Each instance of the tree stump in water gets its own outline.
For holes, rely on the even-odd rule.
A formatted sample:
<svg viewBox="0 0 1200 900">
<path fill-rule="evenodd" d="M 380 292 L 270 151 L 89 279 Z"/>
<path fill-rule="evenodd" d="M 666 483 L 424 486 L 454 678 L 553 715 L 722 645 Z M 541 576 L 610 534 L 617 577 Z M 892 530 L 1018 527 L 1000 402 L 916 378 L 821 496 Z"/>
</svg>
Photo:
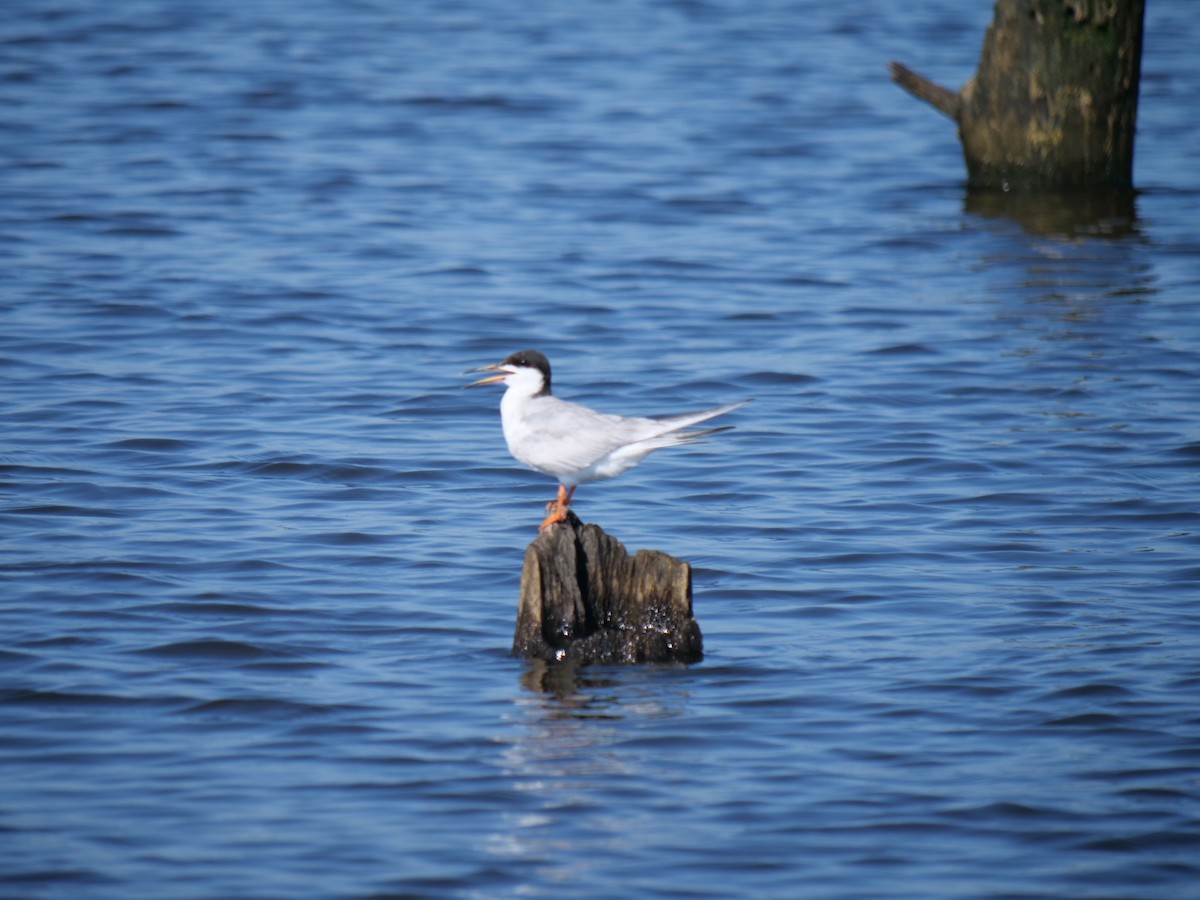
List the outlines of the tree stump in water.
<svg viewBox="0 0 1200 900">
<path fill-rule="evenodd" d="M 957 122 L 971 187 L 1001 190 L 1131 188 L 1145 0 L 997 0 L 992 24 L 987 31 L 976 75 L 958 92 L 949 91 L 898 63 L 891 63 L 892 80 Z"/>
<path fill-rule="evenodd" d="M 512 654 L 531 659 L 608 663 L 694 662 L 702 659 L 702 634 L 692 614 L 691 565 L 658 551 L 640 550 L 631 558 L 621 543 L 593 524 L 584 525 L 572 511 L 566 521 L 540 534 L 527 548 L 522 576 L 520 602 Z"/>
</svg>

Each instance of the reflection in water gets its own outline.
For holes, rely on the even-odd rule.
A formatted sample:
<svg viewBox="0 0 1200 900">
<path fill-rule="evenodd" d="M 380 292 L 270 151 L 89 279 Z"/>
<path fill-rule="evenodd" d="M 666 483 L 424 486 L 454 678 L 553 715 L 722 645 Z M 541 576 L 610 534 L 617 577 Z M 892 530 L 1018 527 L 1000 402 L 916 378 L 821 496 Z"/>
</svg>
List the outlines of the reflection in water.
<svg viewBox="0 0 1200 900">
<path fill-rule="evenodd" d="M 966 213 L 990 218 L 1005 218 L 1016 222 L 1029 233 L 1036 236 L 1069 238 L 1086 237 L 1123 238 L 1138 233 L 1135 190 L 1114 190 L 1062 193 L 1038 192 L 1010 192 L 970 190 L 965 193 L 964 208 Z"/>
<path fill-rule="evenodd" d="M 1010 325 L 1028 328 L 1030 312 L 1040 319 L 1048 315 L 1055 333 L 1042 336 L 1055 341 L 1092 337 L 1107 341 L 1128 336 L 1128 328 L 1082 334 L 1076 328 L 1089 320 L 1117 316 L 1127 325 L 1131 307 L 1156 294 L 1156 280 L 1136 218 L 1135 195 L 1133 191 L 1097 191 L 1066 194 L 966 191 L 963 209 L 989 223 L 1015 221 L 1025 231 L 1024 237 L 1002 226 L 995 227 L 997 239 L 979 261 L 978 270 L 991 282 L 988 292 L 1004 305 L 1006 318 L 1019 312 L 1020 321 L 1008 320 Z M 1020 301 L 1014 308 L 1009 301 Z"/>
<path fill-rule="evenodd" d="M 565 716 L 590 715 L 587 711 L 594 703 L 592 693 L 595 689 L 610 687 L 616 684 L 615 680 L 598 673 L 603 671 L 571 661 L 552 663 L 540 660 L 533 660 L 522 670 L 521 686 L 531 693 L 547 695 L 552 700 L 549 706 L 561 705 Z"/>
<path fill-rule="evenodd" d="M 991 378 L 1002 372 L 1004 389 L 1020 400 L 1010 407 L 1022 411 L 991 438 L 1006 450 L 1003 465 L 1012 467 L 1007 491 L 1014 496 L 1033 496 L 1044 489 L 1044 475 L 1029 480 L 1019 473 L 1034 458 L 1070 481 L 1069 496 L 1051 491 L 1040 495 L 1049 502 L 1038 523 L 1024 523 L 1021 538 L 1047 557 L 1067 547 L 1081 561 L 1100 554 L 1104 544 L 1095 531 L 1120 502 L 1135 506 L 1150 501 L 1149 490 L 1137 477 L 1114 478 L 1111 469 L 1120 460 L 1138 460 L 1144 436 L 1158 428 L 1170 428 L 1169 416 L 1160 423 L 1155 418 L 1171 399 L 1172 389 L 1158 391 L 1155 404 L 1128 403 L 1130 382 L 1171 383 L 1151 374 L 1170 354 L 1170 334 L 1154 301 L 1160 291 L 1150 239 L 1139 232 L 1132 192 L 1096 192 L 1074 195 L 1040 195 L 970 192 L 965 195 L 965 211 L 980 216 L 992 240 L 976 265 L 1005 348 L 1003 357 L 980 359 Z M 1009 513 L 997 506 L 981 506 L 983 517 L 1002 529 Z M 1054 563 L 1057 572 L 1074 571 L 1061 556 Z M 1027 573 L 1042 565 L 1035 559 L 1024 563 Z"/>
<path fill-rule="evenodd" d="M 677 693 L 664 692 L 664 685 L 655 673 L 688 671 L 686 666 L 668 664 L 618 668 L 584 665 L 570 661 L 561 663 L 535 660 L 527 662 L 520 679 L 521 686 L 538 697 L 538 708 L 545 719 L 621 719 L 631 714 L 644 717 L 663 718 L 679 714 L 678 704 L 685 698 L 686 692 L 681 688 Z M 648 693 L 644 696 L 637 691 L 637 684 L 646 681 Z"/>
<path fill-rule="evenodd" d="M 514 787 L 527 801 L 505 816 L 487 843 L 491 855 L 531 863 L 531 880 L 580 883 L 595 860 L 638 840 L 632 824 L 647 813 L 643 810 L 615 808 L 610 799 L 624 785 L 658 784 L 670 761 L 656 753 L 648 756 L 629 744 L 640 736 L 636 720 L 674 719 L 686 712 L 688 691 L 683 682 L 661 677 L 673 666 L 613 669 L 536 661 L 527 664 L 520 678 L 524 691 L 516 701 L 519 719 L 525 724 L 503 754 L 503 766 Z"/>
</svg>

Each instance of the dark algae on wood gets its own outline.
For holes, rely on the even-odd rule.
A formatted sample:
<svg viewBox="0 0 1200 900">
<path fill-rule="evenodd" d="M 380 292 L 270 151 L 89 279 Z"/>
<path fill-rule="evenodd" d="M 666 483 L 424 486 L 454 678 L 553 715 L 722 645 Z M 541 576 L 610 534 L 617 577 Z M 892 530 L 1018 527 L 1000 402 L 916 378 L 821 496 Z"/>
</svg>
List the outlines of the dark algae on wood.
<svg viewBox="0 0 1200 900">
<path fill-rule="evenodd" d="M 594 524 L 585 524 L 571 511 L 566 520 L 539 534 L 526 550 L 512 654 L 527 659 L 605 663 L 698 662 L 702 657 L 702 634 L 692 612 L 691 565 L 664 553 L 644 549 L 631 556 L 621 543 Z"/>
</svg>

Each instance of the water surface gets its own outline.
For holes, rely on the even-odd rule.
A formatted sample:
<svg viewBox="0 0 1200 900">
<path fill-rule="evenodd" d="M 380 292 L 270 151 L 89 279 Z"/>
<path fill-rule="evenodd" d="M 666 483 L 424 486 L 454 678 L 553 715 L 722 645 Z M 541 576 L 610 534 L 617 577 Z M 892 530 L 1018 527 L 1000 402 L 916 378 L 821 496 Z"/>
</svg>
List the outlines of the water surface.
<svg viewBox="0 0 1200 900">
<path fill-rule="evenodd" d="M 1197 25 L 1179 8 L 1149 3 L 1134 200 L 1098 210 L 967 196 L 953 126 L 887 82 L 890 58 L 954 86 L 972 74 L 991 5 L 622 2 L 528 8 L 491 0 L 458 3 L 90 4 L 15 3 L 0 24 L 0 367 L 0 568 L 0 881 L 12 896 L 1187 897 L 1200 878 L 1200 613 L 1200 262 Z M 509 658 L 521 557 L 554 486 L 506 457 L 493 392 L 462 392 L 458 373 L 527 346 L 549 354 L 560 393 L 617 413 L 665 413 L 754 396 L 713 443 L 655 457 L 619 480 L 580 488 L 575 508 L 632 547 L 654 547 L 691 561 L 707 658 L 695 667 L 552 669 Z"/>
</svg>

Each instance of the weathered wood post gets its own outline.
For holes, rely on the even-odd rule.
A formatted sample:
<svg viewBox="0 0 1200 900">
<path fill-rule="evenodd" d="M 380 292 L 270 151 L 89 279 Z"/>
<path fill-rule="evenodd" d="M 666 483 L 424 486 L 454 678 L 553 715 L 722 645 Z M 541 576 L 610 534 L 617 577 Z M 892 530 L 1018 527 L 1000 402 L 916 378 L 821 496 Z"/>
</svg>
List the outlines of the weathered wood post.
<svg viewBox="0 0 1200 900">
<path fill-rule="evenodd" d="M 513 655 L 531 659 L 608 663 L 695 662 L 702 658 L 702 634 L 692 614 L 691 566 L 658 551 L 641 550 L 631 558 L 621 543 L 593 524 L 584 525 L 572 511 L 566 521 L 543 531 L 527 548 L 522 576 L 518 617 L 512 650 Z"/>
<path fill-rule="evenodd" d="M 1014 191 L 1041 189 L 1057 191 L 1131 187 L 1144 17 L 1144 0 L 997 0 L 975 76 L 957 92 L 944 89 L 895 61 L 890 68 L 894 81 L 957 122 L 971 187 Z"/>
</svg>

